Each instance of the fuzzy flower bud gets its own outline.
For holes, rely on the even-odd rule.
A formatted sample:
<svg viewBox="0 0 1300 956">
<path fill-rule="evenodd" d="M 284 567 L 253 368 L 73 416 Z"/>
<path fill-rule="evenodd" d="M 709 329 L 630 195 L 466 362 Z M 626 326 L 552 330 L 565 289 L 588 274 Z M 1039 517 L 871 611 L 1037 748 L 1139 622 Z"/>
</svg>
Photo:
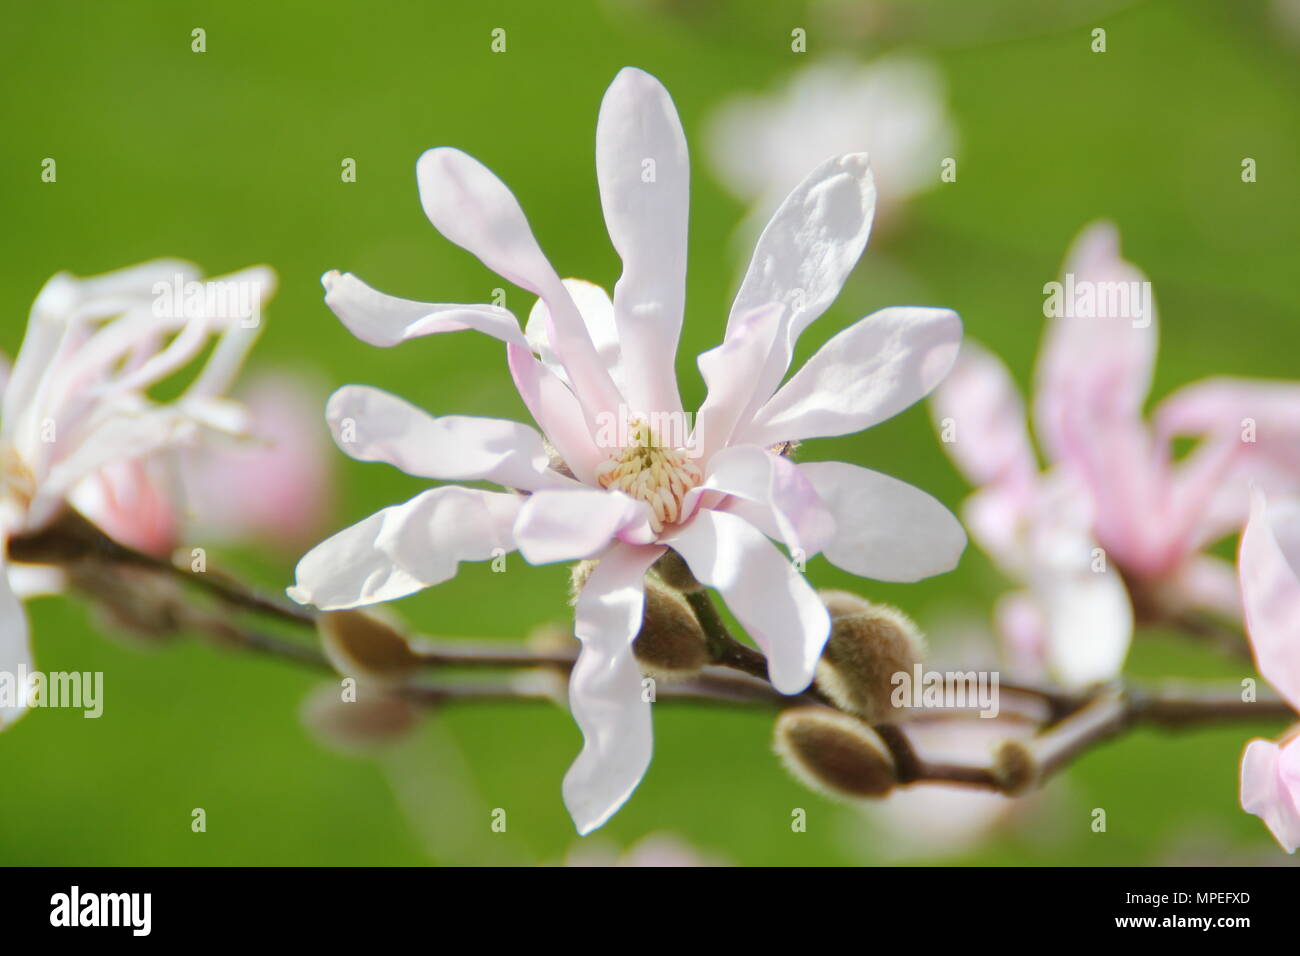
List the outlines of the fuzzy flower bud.
<svg viewBox="0 0 1300 956">
<path fill-rule="evenodd" d="M 301 709 L 301 718 L 304 725 L 322 744 L 336 751 L 353 755 L 373 752 L 400 741 L 417 726 L 419 714 L 416 704 L 370 685 L 359 685 L 356 699 L 344 699 L 336 684 L 325 684 L 307 697 Z"/>
<path fill-rule="evenodd" d="M 678 591 L 651 576 L 645 578 L 645 606 L 642 626 L 633 644 L 633 652 L 644 670 L 660 676 L 684 676 L 695 673 L 709 662 L 705 635 L 691 607 Z"/>
<path fill-rule="evenodd" d="M 774 746 L 777 753 L 792 774 L 811 789 L 835 799 L 855 801 L 886 795 L 897 781 L 894 761 L 885 744 L 872 729 L 853 716 L 824 707 L 799 707 L 783 711 L 776 721 Z"/>
<path fill-rule="evenodd" d="M 894 674 L 911 672 L 924 653 L 924 641 L 914 621 L 895 608 L 871 602 L 846 592 L 828 591 L 820 594 L 832 617 L 831 633 L 816 672 L 816 685 L 841 708 L 861 716 L 872 724 L 897 717 L 891 702 Z"/>
</svg>

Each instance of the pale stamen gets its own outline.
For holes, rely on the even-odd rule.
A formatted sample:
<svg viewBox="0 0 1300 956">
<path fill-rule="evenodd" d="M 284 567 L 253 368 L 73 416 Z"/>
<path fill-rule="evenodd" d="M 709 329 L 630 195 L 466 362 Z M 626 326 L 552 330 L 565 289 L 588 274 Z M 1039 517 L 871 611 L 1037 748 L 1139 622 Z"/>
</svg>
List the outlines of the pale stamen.
<svg viewBox="0 0 1300 956">
<path fill-rule="evenodd" d="M 698 463 L 684 450 L 658 446 L 646 422 L 637 422 L 631 444 L 611 456 L 610 460 L 597 467 L 596 478 L 602 487 L 623 492 L 633 498 L 647 503 L 652 510 L 651 524 L 654 531 L 659 534 L 665 526 L 677 523 L 683 516 L 683 503 L 688 492 L 699 484 L 703 476 Z"/>
</svg>

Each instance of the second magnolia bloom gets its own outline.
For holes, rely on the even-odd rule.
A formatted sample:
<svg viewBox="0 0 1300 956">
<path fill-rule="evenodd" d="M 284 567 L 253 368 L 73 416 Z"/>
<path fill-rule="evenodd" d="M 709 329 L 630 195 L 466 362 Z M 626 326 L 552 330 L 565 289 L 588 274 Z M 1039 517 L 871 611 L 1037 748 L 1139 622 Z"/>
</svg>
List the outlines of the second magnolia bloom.
<svg viewBox="0 0 1300 956">
<path fill-rule="evenodd" d="M 346 529 L 309 552 L 299 564 L 293 598 L 325 608 L 346 608 L 394 599 L 453 577 L 460 560 L 483 560 L 516 550 L 531 564 L 599 558 L 576 599 L 575 630 L 583 649 L 570 678 L 570 705 L 586 744 L 564 781 L 564 798 L 581 833 L 599 827 L 630 796 L 649 764 L 652 748 L 650 710 L 631 644 L 642 624 L 645 574 L 670 548 L 681 556 L 700 583 L 716 589 L 766 656 L 773 685 L 789 695 L 808 687 L 830 630 L 829 615 L 813 589 L 775 542 L 802 559 L 819 554 L 853 574 L 907 582 L 952 569 L 965 545 L 965 533 L 950 512 L 926 493 L 877 472 L 842 462 L 795 463 L 781 451 L 804 439 L 853 433 L 885 420 L 920 399 L 944 377 L 956 356 L 962 329 L 953 311 L 912 307 L 884 309 L 837 333 L 783 385 L 799 335 L 830 306 L 865 246 L 876 202 L 867 156 L 855 153 L 826 159 L 789 195 L 765 230 L 734 304 L 722 343 L 698 358 L 708 394 L 687 436 L 652 424 L 684 420 L 673 364 L 684 311 L 689 173 L 685 138 L 669 94 L 655 78 L 629 67 L 617 76 L 602 102 L 596 137 L 597 175 L 607 228 L 624 267 L 611 299 L 595 284 L 560 278 L 543 255 L 513 195 L 483 164 L 452 148 L 430 149 L 416 164 L 421 201 L 434 227 L 507 280 L 540 296 L 526 329 L 496 305 L 415 303 L 378 293 L 352 275 L 326 275 L 326 302 L 359 338 L 382 347 L 432 333 L 473 329 L 503 340 L 515 385 L 542 432 L 515 422 L 456 416 L 433 418 L 386 392 L 355 385 L 338 391 L 326 413 L 342 451 L 361 460 L 386 461 L 418 476 L 447 481 L 488 480 L 509 489 L 502 493 L 452 485 L 433 488 Z M 612 443 L 601 428 L 611 419 L 631 423 Z"/>
</svg>

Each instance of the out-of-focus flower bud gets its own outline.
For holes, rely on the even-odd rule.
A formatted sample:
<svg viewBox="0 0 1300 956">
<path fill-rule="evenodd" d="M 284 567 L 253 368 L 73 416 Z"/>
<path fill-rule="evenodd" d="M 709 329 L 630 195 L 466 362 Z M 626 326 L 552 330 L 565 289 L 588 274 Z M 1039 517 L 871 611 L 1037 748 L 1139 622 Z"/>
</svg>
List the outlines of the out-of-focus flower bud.
<svg viewBox="0 0 1300 956">
<path fill-rule="evenodd" d="M 853 716 L 824 707 L 799 707 L 783 711 L 776 721 L 774 746 L 776 751 L 792 774 L 811 789 L 837 799 L 853 801 L 883 796 L 898 782 L 894 762 L 885 744 L 872 729 Z"/>
<path fill-rule="evenodd" d="M 914 622 L 896 608 L 871 602 L 846 592 L 820 592 L 832 618 L 831 633 L 816 672 L 816 686 L 841 708 L 861 716 L 872 723 L 895 719 L 898 715 L 891 702 L 894 676 L 899 673 L 911 674 L 914 666 L 924 655 L 924 640 Z"/>
<path fill-rule="evenodd" d="M 705 634 L 691 607 L 678 591 L 649 575 L 645 581 L 645 603 L 642 627 L 633 643 L 633 652 L 643 669 L 660 676 L 687 676 L 698 671 L 709 662 Z"/>
<path fill-rule="evenodd" d="M 992 771 L 1009 795 L 1023 794 L 1038 784 L 1040 775 L 1037 761 L 1033 754 L 1027 741 L 1010 739 L 1000 742 L 994 752 Z"/>
<path fill-rule="evenodd" d="M 357 609 L 322 613 L 317 625 L 325 655 L 340 674 L 386 684 L 400 683 L 416 672 L 420 665 L 420 659 L 397 628 L 369 613 Z"/>
<path fill-rule="evenodd" d="M 373 752 L 400 741 L 417 726 L 420 711 L 415 703 L 389 693 L 376 685 L 358 683 L 355 699 L 345 699 L 337 684 L 324 684 L 306 698 L 301 709 L 301 718 L 305 727 L 324 745 L 333 750 L 352 755 Z"/>
</svg>

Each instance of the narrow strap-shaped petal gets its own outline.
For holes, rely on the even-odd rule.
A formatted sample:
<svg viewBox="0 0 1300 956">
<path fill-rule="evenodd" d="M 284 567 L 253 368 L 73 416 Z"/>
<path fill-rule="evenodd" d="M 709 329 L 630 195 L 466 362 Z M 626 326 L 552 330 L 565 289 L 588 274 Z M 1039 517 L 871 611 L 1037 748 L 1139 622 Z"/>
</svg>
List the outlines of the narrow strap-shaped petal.
<svg viewBox="0 0 1300 956">
<path fill-rule="evenodd" d="M 328 538 L 305 555 L 296 566 L 295 583 L 287 592 L 294 601 L 328 610 L 351 608 L 400 598 L 455 577 L 460 561 L 490 560 L 515 550 L 511 530 L 522 500 L 518 495 L 445 485 L 423 492 L 402 504 L 388 507 Z"/>
<path fill-rule="evenodd" d="M 585 583 L 575 609 L 575 633 L 583 646 L 570 677 L 570 709 L 584 736 L 583 749 L 566 774 L 562 788 L 564 800 L 579 833 L 584 835 L 603 825 L 631 795 L 650 764 L 653 746 L 651 705 L 642 691 L 642 676 L 630 646 L 642 624 L 644 601 L 644 575 L 665 549 L 656 546 L 634 547 L 620 543 L 608 550 Z"/>
<path fill-rule="evenodd" d="M 1155 359 L 1158 327 L 1154 303 L 1143 302 L 1144 291 L 1151 288 L 1142 272 L 1120 256 L 1118 231 L 1111 223 L 1099 222 L 1086 226 L 1072 246 L 1065 263 L 1066 282 L 1061 290 L 1061 314 L 1049 320 L 1035 373 L 1034 419 L 1037 438 L 1053 461 L 1064 455 L 1064 418 L 1082 402 L 1094 416 L 1137 419 L 1149 390 Z M 1074 288 L 1077 301 L 1068 300 L 1068 289 Z"/>
<path fill-rule="evenodd" d="M 551 344 L 563 364 L 589 419 L 601 411 L 614 411 L 623 400 L 601 362 L 578 311 L 563 284 L 541 250 L 516 199 L 503 182 L 482 164 L 459 150 L 444 147 L 426 151 L 417 162 L 417 177 L 422 205 L 432 224 L 448 239 L 475 255 L 489 268 L 507 280 L 545 299 L 552 319 Z"/>
<path fill-rule="evenodd" d="M 387 392 L 366 386 L 343 386 L 332 395 L 326 407 L 326 419 L 339 449 L 357 460 L 386 462 L 416 476 L 441 480 L 460 481 L 484 480 L 526 491 L 574 483 L 549 469 L 549 460 L 541 436 L 527 425 L 507 420 L 461 416 L 446 416 L 437 418 Z"/>
<path fill-rule="evenodd" d="M 1300 504 L 1290 500 L 1268 501 L 1262 491 L 1255 489 L 1252 494 L 1250 517 L 1241 539 L 1238 565 L 1246 628 L 1259 672 L 1295 707 L 1300 708 Z"/>
<path fill-rule="evenodd" d="M 954 569 L 966 545 L 966 535 L 959 521 L 941 502 L 914 486 L 874 471 L 843 462 L 828 461 L 802 463 L 797 467 L 806 476 L 835 520 L 835 536 L 823 547 L 823 555 L 833 564 L 851 573 L 881 581 L 912 582 Z"/>
<path fill-rule="evenodd" d="M 598 118 L 596 149 L 597 174 L 606 225 L 614 246 L 623 261 L 623 272 L 615 288 L 614 303 L 627 380 L 626 398 L 637 414 L 681 412 L 674 363 L 684 310 L 687 261 L 687 228 L 689 204 L 689 166 L 686 140 L 672 99 L 657 78 L 630 66 L 619 73 L 604 96 Z"/>
<path fill-rule="evenodd" d="M 583 409 L 569 387 L 535 357 L 527 347 L 507 345 L 507 359 L 512 377 L 523 402 L 564 463 L 581 482 L 594 485 L 596 468 L 608 459 L 608 454 L 596 445 L 584 419 Z"/>
<path fill-rule="evenodd" d="M 814 169 L 786 198 L 760 236 L 745 278 L 732 306 L 728 335 L 737 317 L 757 307 L 776 302 L 787 308 L 788 319 L 785 337 L 777 343 L 756 382 L 755 408 L 776 390 L 789 367 L 799 335 L 832 304 L 865 248 L 876 206 L 876 192 L 866 153 L 854 153 L 830 158 Z"/>
<path fill-rule="evenodd" d="M 1026 482 L 1038 471 L 1037 462 L 1028 432 L 1025 404 L 1006 367 L 1000 359 L 967 338 L 962 344 L 954 366 L 932 396 L 931 411 L 937 428 L 943 437 L 944 448 L 972 484 L 978 486 L 1000 481 Z M 950 423 L 952 430 L 951 437 L 945 432 Z"/>
<path fill-rule="evenodd" d="M 750 424 L 740 426 L 732 441 L 763 445 L 793 440 L 851 434 L 888 419 L 925 396 L 945 377 L 956 358 L 961 337 L 961 320 L 951 310 L 914 307 L 892 307 L 875 312 L 834 336 L 760 409 Z"/>
<path fill-rule="evenodd" d="M 649 529 L 650 507 L 620 492 L 583 488 L 560 490 L 543 490 L 529 496 L 521 508 L 514 529 L 514 538 L 523 557 L 533 565 L 590 558 L 604 550 L 617 536 L 638 543 L 647 543 L 653 536 Z"/>
<path fill-rule="evenodd" d="M 753 309 L 735 318 L 729 326 L 724 342 L 698 356 L 698 366 L 708 389 L 706 398 L 699 411 L 694 444 L 702 458 L 706 459 L 729 442 L 745 411 L 751 407 L 760 375 L 783 329 L 782 319 L 784 308 L 774 303 Z"/>
<path fill-rule="evenodd" d="M 1127 589 L 1113 561 L 1105 559 L 1090 531 L 1092 521 L 1091 504 L 1081 487 L 1068 475 L 1058 474 L 1044 484 L 1030 528 L 1028 582 L 1045 619 L 1048 667 L 1059 682 L 1073 689 L 1113 680 L 1121 673 L 1133 633 L 1133 611 Z"/>
<path fill-rule="evenodd" d="M 696 497 L 704 491 L 720 492 L 745 500 L 750 506 L 731 509 L 770 536 L 785 543 L 793 552 L 805 558 L 815 555 L 831 540 L 835 532 L 835 521 L 810 481 L 793 461 L 755 446 L 735 446 L 720 451 L 708 461 L 708 470 L 701 484 L 688 495 L 684 512 L 689 513 Z"/>
<path fill-rule="evenodd" d="M 23 676 L 30 673 L 33 668 L 27 620 L 23 605 L 9 583 L 4 552 L 5 542 L 2 528 L 0 530 L 0 672 L 9 675 L 16 691 L 21 691 L 10 701 L 0 702 L 0 730 L 4 729 L 21 717 L 27 711 L 25 689 L 18 686 Z"/>
<path fill-rule="evenodd" d="M 736 515 L 704 509 L 685 527 L 662 540 L 682 555 L 697 580 L 720 591 L 729 609 L 767 656 L 769 673 L 774 687 L 784 695 L 802 692 L 811 681 L 830 629 L 829 614 L 809 583 L 761 532 Z"/>
<path fill-rule="evenodd" d="M 516 318 L 505 308 L 486 304 L 473 305 L 424 303 L 391 296 L 377 291 L 352 274 L 330 271 L 321 278 L 326 291 L 325 303 L 354 335 L 363 341 L 379 347 L 390 347 L 419 336 L 472 329 L 509 343 L 524 345 L 525 340 Z"/>
<path fill-rule="evenodd" d="M 563 282 L 580 313 L 602 363 L 621 392 L 625 384 L 618 328 L 615 319 L 613 303 L 604 289 L 597 284 L 574 278 L 565 278 Z M 544 365 L 571 389 L 568 374 L 551 344 L 549 337 L 552 320 L 544 299 L 538 298 L 530 311 L 525 328 L 525 335 L 530 346 Z"/>
<path fill-rule="evenodd" d="M 1295 738 L 1281 745 L 1257 738 L 1248 744 L 1243 755 L 1241 770 L 1240 798 L 1243 810 L 1261 818 L 1279 843 L 1288 853 L 1294 853 L 1300 846 L 1300 743 Z"/>
</svg>

